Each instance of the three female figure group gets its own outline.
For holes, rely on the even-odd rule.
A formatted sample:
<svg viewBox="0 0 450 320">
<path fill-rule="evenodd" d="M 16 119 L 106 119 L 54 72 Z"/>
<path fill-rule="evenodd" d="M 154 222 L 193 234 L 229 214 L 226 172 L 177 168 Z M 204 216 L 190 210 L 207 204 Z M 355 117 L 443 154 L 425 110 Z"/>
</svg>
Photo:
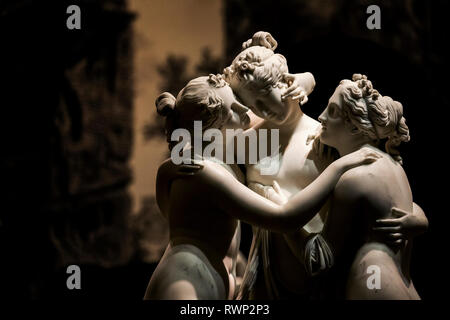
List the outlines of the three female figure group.
<svg viewBox="0 0 450 320">
<path fill-rule="evenodd" d="M 202 150 L 193 150 L 191 164 L 175 165 L 169 158 L 160 166 L 157 178 L 157 202 L 170 225 L 170 242 L 148 285 L 146 299 L 228 299 L 254 297 L 284 298 L 310 292 L 312 287 L 324 297 L 419 299 L 409 276 L 409 256 L 411 240 L 403 241 L 405 234 L 412 235 L 426 228 L 427 221 L 421 209 L 413 203 L 407 178 L 401 166 L 401 159 L 396 147 L 409 138 L 401 104 L 378 93 L 364 75 L 354 75 L 352 80 L 343 80 L 336 89 L 318 122 L 305 115 L 300 108 L 315 85 L 313 76 L 309 73 L 290 75 L 284 56 L 273 53 L 277 43 L 268 33 L 260 32 L 243 45 L 243 50 L 222 75 L 212 75 L 191 80 L 176 98 L 165 92 L 156 101 L 158 112 L 166 117 L 166 126 L 169 148 L 173 147 L 172 134 L 175 129 L 182 128 L 192 131 L 194 121 L 202 121 L 202 131 L 213 128 L 223 131 L 222 153 L 233 152 L 236 145 L 226 135 L 227 129 L 244 128 L 259 134 L 261 129 L 279 129 L 279 148 L 277 157 L 259 158 L 257 163 L 247 163 L 244 171 L 235 163 L 226 163 L 213 156 L 205 157 Z M 254 226 L 254 238 L 243 282 L 236 271 L 239 252 L 241 220 Z M 367 265 L 377 265 L 381 270 L 381 289 L 370 292 L 365 283 Z M 275 160 L 278 171 L 270 175 L 261 174 L 260 165 Z M 320 151 L 324 145 L 334 148 L 340 156 L 332 162 Z M 263 120 L 249 129 L 248 108 Z M 314 144 L 309 138 L 317 134 Z M 310 281 L 315 274 L 318 281 Z M 377 227 L 386 233 L 376 232 Z M 387 140 L 384 148 L 380 143 Z M 185 149 L 192 147 L 187 142 Z"/>
</svg>

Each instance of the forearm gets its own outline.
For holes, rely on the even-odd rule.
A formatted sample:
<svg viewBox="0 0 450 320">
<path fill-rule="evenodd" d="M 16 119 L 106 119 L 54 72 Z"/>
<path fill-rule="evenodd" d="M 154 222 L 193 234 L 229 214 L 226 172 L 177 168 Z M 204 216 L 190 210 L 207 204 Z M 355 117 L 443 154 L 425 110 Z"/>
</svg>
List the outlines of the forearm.
<svg viewBox="0 0 450 320">
<path fill-rule="evenodd" d="M 254 182 L 249 182 L 248 185 L 249 188 L 258 194 L 275 203 L 281 205 L 287 202 L 287 198 L 283 196 L 279 193 L 275 191 L 273 186 L 264 185 L 260 183 Z"/>
<path fill-rule="evenodd" d="M 256 226 L 283 233 L 297 230 L 306 224 L 319 210 L 333 190 L 342 174 L 355 160 L 341 159 L 329 165 L 319 177 L 303 190 L 294 195 L 286 204 L 280 206 L 256 193 L 237 181 L 229 172 L 221 172 L 220 174 L 211 172 L 212 181 L 208 183 L 214 191 L 210 193 L 214 196 L 213 202 L 235 218 Z"/>
</svg>

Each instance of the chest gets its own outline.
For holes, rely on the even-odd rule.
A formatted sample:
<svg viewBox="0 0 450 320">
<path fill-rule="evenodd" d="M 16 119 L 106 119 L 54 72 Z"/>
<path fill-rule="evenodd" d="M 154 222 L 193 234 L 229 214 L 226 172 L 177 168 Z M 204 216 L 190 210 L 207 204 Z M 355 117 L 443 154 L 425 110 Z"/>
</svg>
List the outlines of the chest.
<svg viewBox="0 0 450 320">
<path fill-rule="evenodd" d="M 264 185 L 270 185 L 276 180 L 287 197 L 301 190 L 311 183 L 319 174 L 317 167 L 311 154 L 312 150 L 312 143 L 307 144 L 308 132 L 300 132 L 294 134 L 284 148 L 282 147 L 277 156 L 270 156 L 264 159 L 259 159 L 258 163 L 247 166 L 247 182 L 259 182 Z M 268 166 L 275 169 L 268 174 L 261 169 Z"/>
</svg>

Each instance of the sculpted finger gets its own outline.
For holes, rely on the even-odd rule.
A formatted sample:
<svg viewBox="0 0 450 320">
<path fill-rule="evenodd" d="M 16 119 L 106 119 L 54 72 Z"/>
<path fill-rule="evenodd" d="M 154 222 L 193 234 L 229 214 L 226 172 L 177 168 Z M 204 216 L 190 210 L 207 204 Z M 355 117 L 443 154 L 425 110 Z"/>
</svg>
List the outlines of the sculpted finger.
<svg viewBox="0 0 450 320">
<path fill-rule="evenodd" d="M 377 219 L 376 221 L 376 225 L 383 226 L 398 226 L 400 225 L 400 221 L 399 223 L 398 219 L 392 219 L 388 218 L 390 219 Z"/>
<path fill-rule="evenodd" d="M 283 73 L 283 77 L 286 82 L 292 81 L 295 80 L 295 76 L 294 75 L 287 72 L 285 73 Z"/>
<path fill-rule="evenodd" d="M 302 100 L 303 99 L 305 95 L 305 91 L 303 89 L 299 88 L 297 88 L 292 94 L 294 100 L 298 99 Z"/>
<path fill-rule="evenodd" d="M 302 90 L 295 84 L 292 84 L 292 85 L 288 87 L 284 93 L 282 94 L 282 98 L 284 98 L 298 94 L 298 90 Z"/>
<path fill-rule="evenodd" d="M 203 165 L 197 164 L 183 164 L 179 166 L 178 169 L 177 173 L 181 175 L 193 175 L 197 172 L 203 168 Z"/>
<path fill-rule="evenodd" d="M 307 98 L 307 95 L 305 91 L 303 90 L 301 90 L 298 96 L 299 96 L 299 100 L 302 102 L 303 101 Z"/>
<path fill-rule="evenodd" d="M 308 97 L 305 93 L 305 97 L 304 97 L 302 101 L 301 99 L 301 105 L 304 105 L 307 101 L 308 103 Z"/>
<path fill-rule="evenodd" d="M 396 226 L 394 227 L 373 227 L 372 230 L 377 231 L 383 232 L 392 233 L 399 231 L 401 228 L 400 226 Z"/>
<path fill-rule="evenodd" d="M 306 145 L 309 145 L 311 142 L 312 140 L 313 142 L 316 136 L 314 135 L 310 135 L 312 134 L 308 135 L 306 142 Z"/>
<path fill-rule="evenodd" d="M 408 212 L 403 210 L 396 207 L 393 207 L 391 210 L 391 211 L 394 215 L 398 217 L 402 217 L 407 215 L 410 213 Z"/>
<path fill-rule="evenodd" d="M 403 239 L 396 239 L 398 240 L 391 241 L 387 241 L 387 244 L 394 247 L 398 247 L 402 245 L 404 241 Z"/>
<path fill-rule="evenodd" d="M 281 194 L 281 189 L 279 185 L 275 180 L 273 183 L 273 187 L 276 192 Z"/>
<path fill-rule="evenodd" d="M 304 92 L 304 90 L 302 88 L 298 87 L 289 95 L 293 97 L 293 99 L 297 99 L 297 98 L 302 96 L 302 92 Z"/>
<path fill-rule="evenodd" d="M 404 237 L 405 236 L 401 233 L 392 233 L 388 234 L 388 237 L 393 240 L 403 239 Z"/>
</svg>

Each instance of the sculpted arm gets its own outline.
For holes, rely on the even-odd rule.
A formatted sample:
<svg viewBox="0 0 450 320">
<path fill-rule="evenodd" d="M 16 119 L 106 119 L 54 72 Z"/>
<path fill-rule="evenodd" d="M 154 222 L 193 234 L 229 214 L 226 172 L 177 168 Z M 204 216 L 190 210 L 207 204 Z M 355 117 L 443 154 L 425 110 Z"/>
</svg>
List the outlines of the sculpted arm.
<svg viewBox="0 0 450 320">
<path fill-rule="evenodd" d="M 286 241 L 292 252 L 299 262 L 303 264 L 304 262 L 305 251 L 304 251 L 306 239 L 311 235 L 304 228 L 300 228 L 290 233 L 284 233 L 283 235 Z M 250 182 L 248 185 L 249 188 L 264 197 L 276 203 L 281 205 L 287 202 L 288 198 L 284 196 L 281 189 L 276 181 L 274 181 L 272 186 L 265 185 L 255 182 Z"/>
<path fill-rule="evenodd" d="M 373 230 L 381 232 L 388 243 L 392 245 L 401 245 L 404 240 L 410 239 L 425 232 L 428 227 L 428 220 L 422 208 L 414 202 L 413 205 L 413 212 L 408 212 L 395 207 L 392 208 L 392 214 L 394 218 L 381 219 L 377 220 Z"/>
<path fill-rule="evenodd" d="M 207 184 L 208 188 L 211 192 L 212 200 L 221 208 L 229 214 L 236 218 L 256 226 L 276 231 L 287 232 L 296 230 L 304 225 L 316 214 L 327 199 L 328 195 L 332 192 L 341 175 L 347 170 L 361 164 L 374 162 L 378 157 L 373 151 L 362 150 L 341 158 L 332 164 L 314 181 L 307 187 L 295 195 L 285 204 L 280 206 L 262 197 L 249 189 L 244 185 L 240 183 L 228 172 L 224 170 L 218 170 L 214 165 L 208 164 L 202 171 L 203 178 Z"/>
</svg>

